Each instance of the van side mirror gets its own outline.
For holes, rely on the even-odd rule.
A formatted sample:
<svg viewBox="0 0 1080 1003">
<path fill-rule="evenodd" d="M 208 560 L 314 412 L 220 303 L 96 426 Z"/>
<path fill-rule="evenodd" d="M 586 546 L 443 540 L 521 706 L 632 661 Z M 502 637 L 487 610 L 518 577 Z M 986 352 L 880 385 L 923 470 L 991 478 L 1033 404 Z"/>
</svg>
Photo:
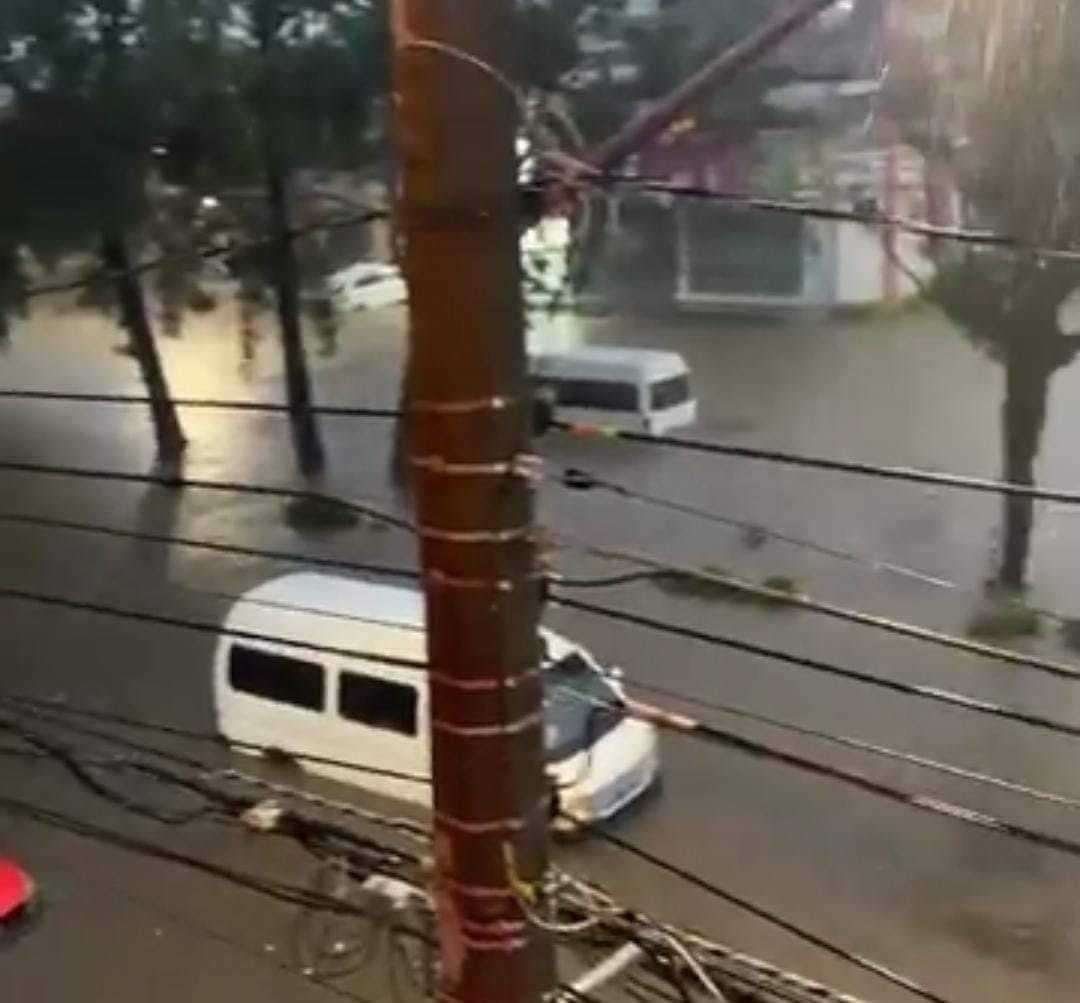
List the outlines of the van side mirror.
<svg viewBox="0 0 1080 1003">
<path fill-rule="evenodd" d="M 620 666 L 612 666 L 607 669 L 607 674 L 609 677 L 619 681 L 623 680 L 625 676 L 625 672 Z"/>
</svg>

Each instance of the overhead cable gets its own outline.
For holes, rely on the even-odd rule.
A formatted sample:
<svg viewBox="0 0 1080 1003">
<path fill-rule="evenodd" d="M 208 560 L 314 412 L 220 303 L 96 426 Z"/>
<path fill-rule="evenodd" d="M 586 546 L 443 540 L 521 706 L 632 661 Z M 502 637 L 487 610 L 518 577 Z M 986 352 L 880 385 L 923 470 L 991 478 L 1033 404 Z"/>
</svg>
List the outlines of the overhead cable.
<svg viewBox="0 0 1080 1003">
<path fill-rule="evenodd" d="M 761 918 L 779 925 L 787 931 L 831 953 L 906 988 L 918 987 L 909 980 L 897 975 L 878 963 L 870 961 L 835 945 L 816 935 L 812 934 L 739 896 L 735 896 L 696 876 L 692 876 L 692 880 L 703 885 L 728 901 L 750 911 Z M 177 735 L 189 735 L 182 730 L 167 726 L 163 728 L 143 722 L 81 709 L 77 711 L 69 706 L 58 707 L 51 701 L 30 701 L 29 705 L 42 704 L 46 707 L 96 719 L 104 719 L 112 723 L 163 731 L 168 734 Z M 690 879 L 689 872 L 663 860 L 662 865 L 685 879 Z M 152 754 L 171 758 L 174 754 L 158 748 L 142 746 L 143 750 Z M 917 994 L 936 1003 L 946 1003 L 942 999 L 920 990 Z M 610 841 L 615 838 L 600 830 L 596 830 L 598 837 Z M 113 735 L 122 744 L 129 744 L 128 740 Z M 96 732 L 96 736 L 107 740 L 110 736 Z M 660 860 L 651 854 L 647 854 L 647 859 Z M 323 903 L 314 903 L 314 908 L 322 907 Z M 0 798 L 0 807 L 5 807 L 5 801 Z M 310 902 L 294 903 L 312 906 Z M 290 795 L 303 792 L 289 791 Z M 276 888 L 270 893 L 275 895 Z M 263 891 L 262 887 L 254 890 Z"/>
<path fill-rule="evenodd" d="M 811 738 L 880 758 L 905 763 L 912 766 L 1041 801 L 1071 810 L 1080 810 L 1080 799 L 1044 790 L 915 754 L 886 747 L 854 737 L 836 734 L 777 718 L 722 702 L 691 696 L 674 689 L 652 685 L 620 674 L 618 681 L 630 689 L 662 696 L 680 703 L 699 707 L 803 737 Z"/>
<path fill-rule="evenodd" d="M 274 881 L 228 867 L 68 815 L 21 799 L 0 795 L 0 811 L 28 819 L 39 824 L 63 830 L 75 836 L 107 844 L 137 855 L 179 865 L 238 886 L 288 905 L 311 908 L 348 915 L 367 916 L 365 911 L 345 901 L 320 895 L 308 889 Z"/>
<path fill-rule="evenodd" d="M 427 828 L 410 819 L 386 815 L 323 797 L 293 786 L 271 781 L 231 768 L 222 768 L 204 760 L 88 726 L 80 722 L 86 720 L 217 745 L 224 748 L 284 756 L 293 760 L 334 766 L 357 772 L 430 785 L 431 777 L 337 759 L 312 755 L 278 747 L 231 740 L 217 734 L 196 731 L 145 719 L 138 719 L 57 701 L 37 699 L 0 690 L 0 703 L 49 724 L 142 754 L 160 758 L 199 772 L 202 777 L 266 790 L 279 797 L 303 802 L 311 806 L 332 811 L 403 833 L 413 839 L 429 837 Z"/>
<path fill-rule="evenodd" d="M 1008 708 L 968 695 L 930 686 L 902 682 L 734 638 L 572 598 L 554 591 L 549 600 L 557 605 L 632 624 L 671 635 L 741 651 L 752 655 L 830 675 L 924 700 L 940 703 L 978 714 L 988 715 L 1075 738 L 1080 736 L 1080 727 L 1032 713 Z M 12 521 L 201 548 L 277 560 L 382 574 L 412 579 L 419 576 L 412 569 L 319 558 L 287 552 L 221 544 L 210 541 L 139 533 L 115 528 L 9 513 L 0 513 L 0 521 Z M 557 580 L 553 582 L 555 588 L 593 583 Z M 208 630 L 218 631 L 216 627 L 203 625 Z M 631 576 L 618 576 L 622 580 Z"/>
<path fill-rule="evenodd" d="M 89 792 L 128 812 L 168 825 L 183 825 L 206 818 L 225 817 L 239 824 L 246 824 L 245 815 L 258 809 L 263 802 L 249 795 L 238 796 L 225 792 L 217 782 L 217 774 L 202 771 L 192 776 L 143 760 L 115 757 L 110 761 L 87 758 L 76 747 L 62 744 L 11 719 L 0 719 L 0 729 L 14 735 L 60 764 Z M 418 855 L 379 843 L 335 823 L 300 815 L 297 811 L 278 809 L 273 822 L 257 830 L 294 839 L 311 848 L 317 840 L 326 838 L 349 848 L 354 863 L 381 873 L 405 864 L 418 867 L 422 861 Z M 129 771 L 196 796 L 204 803 L 199 810 L 169 813 L 145 804 L 104 784 L 91 772 L 97 768 L 116 772 Z M 61 727 L 130 749 L 137 745 L 106 734 L 39 716 L 38 720 L 48 725 Z M 167 752 L 150 747 L 146 752 L 156 758 L 168 761 L 173 758 Z"/>
<path fill-rule="evenodd" d="M 872 674 L 740 640 L 730 636 L 713 633 L 569 597 L 557 591 L 560 586 L 588 584 L 583 582 L 563 582 L 556 579 L 550 601 L 554 604 L 704 643 L 733 649 L 788 665 L 796 666 L 917 698 L 947 705 L 978 714 L 988 715 L 1075 738 L 1080 736 L 1080 727 L 1032 713 L 1008 708 L 968 695 L 930 686 L 906 683 L 876 676 Z M 235 546 L 194 539 L 153 535 L 82 523 L 72 523 L 18 514 L 0 513 L 0 521 L 14 521 L 165 543 L 172 543 L 257 557 L 411 578 L 418 573 L 409 569 L 311 557 L 287 552 Z"/>
<path fill-rule="evenodd" d="M 1 460 L 0 470 L 14 472 L 114 482 L 151 484 L 172 488 L 184 488 L 271 497 L 300 502 L 312 502 L 349 511 L 387 525 L 410 532 L 415 531 L 412 523 L 405 519 L 369 505 L 338 496 L 313 491 L 235 481 L 221 481 L 162 474 L 143 474 L 132 472 L 20 461 Z"/>
<path fill-rule="evenodd" d="M 421 672 L 426 671 L 427 662 L 344 647 L 327 645 L 254 631 L 228 627 L 184 618 L 135 610 L 106 604 L 77 600 L 68 597 L 3 586 L 0 589 L 0 599 L 7 599 L 132 621 L 182 629 L 200 633 L 289 647 L 317 653 L 362 659 L 374 663 Z"/>
<path fill-rule="evenodd" d="M 742 640 L 730 636 L 677 624 L 555 594 L 548 599 L 553 604 L 667 634 L 764 658 L 783 666 L 797 667 L 917 698 L 958 708 L 969 712 L 1024 724 L 1035 728 L 1076 738 L 1080 737 L 1080 726 L 1059 721 L 1036 714 L 1008 708 L 974 697 L 936 687 L 902 682 L 854 669 Z"/>
<path fill-rule="evenodd" d="M 680 449 L 699 453 L 756 460 L 797 467 L 830 471 L 876 478 L 924 484 L 1066 504 L 1080 504 L 1080 492 L 1062 490 L 948 473 L 939 473 L 920 469 L 841 460 L 676 436 L 653 435 L 599 425 L 554 421 L 551 426 L 576 437 L 616 439 L 641 445 Z"/>
<path fill-rule="evenodd" d="M 938 588 L 974 594 L 977 590 L 946 578 L 888 560 L 828 545 L 790 534 L 754 520 L 732 517 L 709 509 L 642 491 L 577 468 L 569 468 L 551 479 L 574 490 L 601 489 L 622 498 L 649 506 L 676 512 L 742 532 L 749 547 L 757 547 L 774 540 L 808 551 L 856 565 L 876 573 L 888 573 Z M 1070 619 L 1063 614 L 1045 608 L 1029 607 L 1043 617 L 1062 622 Z M 627 581 L 640 580 L 650 575 L 626 576 Z"/>
<path fill-rule="evenodd" d="M 154 399 L 149 396 L 137 394 L 101 393 L 36 389 L 6 388 L 0 390 L 0 400 L 18 400 L 131 406 L 152 404 Z M 288 403 L 235 399 L 211 398 L 169 397 L 170 403 L 177 408 L 280 414 L 289 415 L 295 410 Z M 347 417 L 395 419 L 402 415 L 398 409 L 311 404 L 299 409 L 304 412 L 327 417 Z"/>
<path fill-rule="evenodd" d="M 651 568 L 662 578 L 677 577 L 719 586 L 782 606 L 804 609 L 839 620 L 856 624 L 987 659 L 1041 672 L 1048 675 L 1073 681 L 1080 680 L 1080 667 L 1069 663 L 996 646 L 878 615 L 863 612 L 824 601 L 793 590 L 784 590 L 748 581 L 719 570 L 699 568 L 667 561 L 639 551 L 624 548 L 592 545 L 577 541 L 577 537 L 567 537 L 577 547 L 594 556 L 625 561 Z"/>
<path fill-rule="evenodd" d="M 593 182 L 600 186 L 612 184 L 645 192 L 718 203 L 741 209 L 892 229 L 927 238 L 982 247 L 986 246 L 1021 252 L 1042 260 L 1073 264 L 1080 263 L 1080 250 L 1036 244 L 1015 236 L 986 230 L 975 230 L 933 224 L 881 211 L 862 212 L 789 199 L 777 199 L 748 193 L 716 191 L 707 187 L 670 183 L 663 180 L 621 175 L 602 175 Z"/>
<path fill-rule="evenodd" d="M 914 809 L 949 818 L 966 825 L 990 831 L 1041 847 L 1080 857 L 1080 842 L 1029 828 L 931 795 L 915 794 L 855 772 L 837 767 L 730 732 L 711 724 L 682 715 L 664 711 L 633 701 L 622 703 L 581 694 L 564 687 L 581 701 L 628 717 L 648 721 L 659 727 L 732 749 L 754 757 L 780 763 L 814 775 L 839 782 L 873 795 Z"/>
<path fill-rule="evenodd" d="M 590 835 L 753 916 L 788 933 L 796 938 L 897 986 L 930 1003 L 950 1003 L 947 999 L 883 965 L 835 943 L 826 938 L 782 917 L 776 913 L 726 889 L 694 872 L 660 856 L 602 827 L 589 824 L 570 814 L 563 812 L 564 817 Z"/>
<path fill-rule="evenodd" d="M 244 252 L 277 245 L 283 241 L 281 237 L 275 236 L 250 241 L 230 243 L 225 245 L 161 255 L 137 264 L 126 270 L 100 269 L 82 278 L 32 286 L 23 295 L 24 300 L 79 290 L 128 276 L 138 276 L 164 267 L 173 262 L 204 261 L 230 257 Z M 289 230 L 284 236 L 286 240 L 294 240 L 315 233 L 359 226 L 381 219 L 389 218 L 389 211 L 371 209 L 346 217 L 319 221 Z"/>
<path fill-rule="evenodd" d="M 182 547 L 228 554 L 240 557 L 251 557 L 286 563 L 345 570 L 417 581 L 421 574 L 414 569 L 376 563 L 301 554 L 296 552 L 226 543 L 212 540 L 126 529 L 108 525 L 60 519 L 26 513 L 0 512 L 0 523 L 66 530 L 120 539 Z"/>
</svg>

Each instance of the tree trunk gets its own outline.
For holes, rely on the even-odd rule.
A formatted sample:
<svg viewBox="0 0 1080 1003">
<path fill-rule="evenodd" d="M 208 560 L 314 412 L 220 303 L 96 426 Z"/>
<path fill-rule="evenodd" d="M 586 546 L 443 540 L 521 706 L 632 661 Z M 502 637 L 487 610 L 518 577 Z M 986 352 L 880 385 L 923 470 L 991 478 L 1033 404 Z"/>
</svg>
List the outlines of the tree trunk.
<svg viewBox="0 0 1080 1003">
<path fill-rule="evenodd" d="M 1037 349 L 1038 339 L 1025 337 L 1020 343 L 1015 342 L 1006 359 L 1006 389 L 1002 412 L 1004 479 L 1010 482 L 1028 486 L 1034 485 L 1034 466 L 1046 417 L 1050 378 L 1057 367 L 1053 361 L 1041 358 Z M 1024 587 L 1029 556 L 1034 507 L 1033 499 L 1006 495 L 1004 499 L 1004 538 L 998 583 L 1005 588 L 1018 591 Z"/>
<path fill-rule="evenodd" d="M 183 434 L 176 409 L 173 403 L 149 318 L 140 279 L 132 270 L 124 236 L 118 232 L 107 232 L 103 237 L 102 256 L 106 267 L 115 274 L 115 286 L 123 325 L 129 334 L 131 349 L 138 364 L 149 398 L 157 446 L 158 460 L 164 466 L 177 467 L 181 461 L 187 442 Z"/>
<path fill-rule="evenodd" d="M 294 444 L 301 473 L 309 480 L 318 478 L 325 469 L 325 453 L 316 419 L 312 412 L 311 381 L 302 336 L 299 269 L 290 228 L 285 174 L 279 164 L 270 163 L 268 173 L 271 220 L 276 244 L 273 257 L 276 303 L 286 374 L 287 394 Z"/>
</svg>

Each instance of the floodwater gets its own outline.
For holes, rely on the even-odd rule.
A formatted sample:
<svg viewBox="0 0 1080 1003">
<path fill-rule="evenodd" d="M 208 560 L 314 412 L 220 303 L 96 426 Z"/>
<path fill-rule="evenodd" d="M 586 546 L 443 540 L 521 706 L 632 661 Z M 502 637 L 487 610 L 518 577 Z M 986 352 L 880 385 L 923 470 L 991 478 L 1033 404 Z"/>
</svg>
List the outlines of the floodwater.
<svg viewBox="0 0 1080 1003">
<path fill-rule="evenodd" d="M 701 439 L 1080 491 L 1079 265 L 1059 252 L 1080 247 L 1075 100 L 1080 63 L 1080 2 L 997 0 L 842 2 L 777 53 L 769 71 L 676 123 L 637 159 L 643 171 L 696 189 L 632 204 L 623 185 L 596 194 L 581 233 L 590 316 L 532 317 L 530 336 L 537 344 L 596 343 L 671 348 L 687 357 L 700 406 Z M 662 784 L 611 826 L 614 833 L 805 930 L 917 980 L 951 1003 L 1074 1003 L 1080 983 L 1080 863 L 1067 840 L 1080 841 L 1080 745 L 1071 737 L 770 659 L 552 606 L 546 619 L 637 682 L 672 690 L 675 710 L 913 795 L 908 804 L 686 735 L 664 735 Z M 222 4 L 223 29 L 138 16 L 145 5 L 127 4 L 133 28 L 117 46 L 117 18 L 13 19 L 0 51 L 15 88 L 0 87 L 1 302 L 17 302 L 17 247 L 45 262 L 101 242 L 113 271 L 152 246 L 183 268 L 204 237 L 257 242 L 231 257 L 250 303 L 268 283 L 259 248 L 272 215 L 280 232 L 372 200 L 367 180 L 307 177 L 307 196 L 288 201 L 297 163 L 327 166 L 379 134 L 381 107 L 394 105 L 369 44 L 384 33 L 369 15 L 384 5 L 346 5 L 320 27 L 282 25 L 291 59 L 272 61 L 273 40 L 250 46 L 245 4 Z M 543 484 L 540 508 L 557 570 L 584 577 L 625 569 L 582 548 L 633 548 L 655 559 L 718 567 L 755 580 L 778 575 L 819 600 L 953 634 L 1004 620 L 1002 595 L 1022 596 L 1037 634 L 1002 642 L 1080 665 L 1061 624 L 1080 636 L 1080 504 L 1014 502 L 979 493 L 640 445 L 548 437 L 538 447 L 550 469 L 582 468 L 645 498 Z M 168 831 L 87 793 L 55 762 L 27 759 L 2 741 L 0 755 L 0 854 L 17 856 L 39 880 L 47 906 L 36 929 L 0 956 L 6 1000 L 313 1002 L 329 992 L 296 974 L 295 910 L 124 848 L 29 807 L 44 807 L 250 872 L 306 883 L 312 862 L 294 848 L 206 823 Z M 11 521 L 19 513 L 317 556 L 395 563 L 416 560 L 412 540 L 365 520 L 349 530 L 291 526 L 276 499 L 0 470 L 0 585 L 218 622 L 232 597 L 281 569 L 267 560 Z M 812 613 L 664 590 L 646 581 L 587 594 L 598 603 L 891 680 L 1080 726 L 1080 688 L 1071 680 Z M 209 635 L 20 602 L 0 597 L 1 686 L 192 729 L 213 729 Z M 756 4 L 733 4 L 722 18 L 708 4 L 659 4 L 677 20 L 654 38 L 636 24 L 546 24 L 567 5 L 535 5 L 577 81 L 547 113 L 593 144 L 757 22 Z M 595 838 L 555 852 L 631 904 L 873 1001 L 898 1003 L 911 995 L 658 868 Z M 117 321 L 60 296 L 35 300 L 0 357 L 0 387 L 138 394 L 142 387 Z M 236 289 L 219 281 L 217 308 L 185 317 L 180 338 L 157 338 L 173 395 L 281 401 L 284 370 L 270 311 L 245 329 Z M 146 409 L 113 404 L 0 400 L 0 459 L 123 472 L 151 470 L 155 445 Z M 349 316 L 334 340 L 310 330 L 307 344 L 318 401 L 393 407 L 404 353 L 405 313 L 393 308 Z M 190 477 L 292 486 L 303 483 L 282 415 L 183 410 Z M 790 294 L 812 272 L 816 291 L 880 282 L 882 295 L 922 288 L 923 299 L 850 315 L 679 316 L 669 307 L 675 288 Z M 392 427 L 383 419 L 323 418 L 327 490 L 393 509 L 401 505 L 389 479 Z M 732 706 L 1052 792 L 1061 805 L 739 719 L 702 701 Z M 870 219 L 842 254 L 799 216 L 699 199 L 735 192 L 818 203 Z M 336 225 L 342 262 L 388 254 L 392 235 Z M 967 229 L 967 240 L 901 236 L 878 213 Z M 301 256 L 311 286 L 331 272 L 329 244 L 313 237 Z M 497 67 L 546 92 L 564 67 Z M 390 991 L 368 969 L 342 981 L 343 989 L 380 999 Z M 994 817 L 1061 839 L 1055 848 L 1012 836 Z M 476 65 L 440 58 L 438 71 L 476 81 Z M 178 303 L 192 290 L 166 266 L 158 276 Z M 123 226 L 119 214 L 146 195 L 146 212 Z M 332 75 L 355 41 L 361 64 Z M 990 250 L 972 229 L 1008 235 Z M 241 134 L 274 139 L 242 151 Z M 211 36 L 239 47 L 202 52 Z M 607 71 L 589 66 L 599 40 Z"/>
<path fill-rule="evenodd" d="M 667 736 L 662 786 L 616 824 L 613 831 L 807 928 L 916 978 L 952 1001 L 1071 1000 L 1080 970 L 1079 862 L 1063 853 L 982 831 L 723 748 Z M 575 465 L 639 491 L 761 526 L 757 535 L 625 499 L 545 488 L 541 509 L 546 525 L 591 545 L 622 546 L 679 562 L 714 564 L 754 578 L 786 574 L 814 597 L 957 633 L 985 603 L 981 588 L 997 567 L 1003 515 L 996 497 L 647 447 L 548 438 L 541 447 L 552 470 Z M 935 311 L 921 309 L 863 321 L 807 318 L 768 323 L 697 317 L 563 319 L 558 338 L 673 348 L 689 361 L 702 411 L 696 435 L 727 442 L 990 477 L 999 475 L 1002 371 Z M 635 679 L 1080 798 L 1075 741 L 761 659 L 553 608 L 548 620 Z M 1080 724 L 1076 684 L 800 612 L 771 610 L 665 593 L 644 583 L 587 598 L 911 683 L 937 687 Z M 103 625 L 75 615 L 11 609 L 9 670 L 23 688 L 197 727 L 209 727 L 208 641 L 178 636 L 162 649 L 153 627 Z M 224 605 L 205 591 L 237 593 L 274 571 L 263 562 L 9 526 L 1 536 L 6 583 L 148 607 L 221 615 Z M 365 526 L 339 536 L 297 535 L 274 503 L 190 491 L 177 501 L 140 488 L 6 474 L 5 508 L 241 543 L 389 561 L 412 558 L 409 541 Z M 901 1000 L 904 994 L 600 842 L 561 849 L 568 862 L 640 905 L 870 999 Z M 142 409 L 76 404 L 5 402 L 2 408 L 4 457 L 138 471 L 149 468 L 153 448 Z M 132 360 L 110 350 L 120 340 L 110 322 L 86 313 L 45 311 L 18 328 L 1 366 L 8 387 L 138 391 Z M 235 316 L 228 304 L 162 345 L 175 395 L 281 399 L 281 368 L 270 323 L 253 360 L 243 367 Z M 1078 835 L 1075 813 L 738 721 L 697 709 L 722 726 L 901 787 L 1068 837 Z M 185 411 L 190 476 L 296 483 L 287 427 L 278 417 Z M 353 316 L 341 333 L 337 355 L 313 359 L 320 402 L 393 405 L 403 344 L 404 315 L 391 310 Z M 390 506 L 388 425 L 372 420 L 326 419 L 330 489 Z M 1073 614 L 1077 517 L 1067 506 L 1038 505 L 1032 539 L 1031 590 L 1039 604 Z M 1066 488 L 1080 480 L 1070 429 L 1080 407 L 1080 369 L 1068 365 L 1056 375 L 1038 464 L 1039 482 Z M 554 555 L 559 569 L 596 571 L 616 566 L 569 549 Z M 770 537 L 770 531 L 849 553 L 863 563 L 837 559 Z M 1068 657 L 1050 623 L 1027 647 Z M 16 829 L 15 847 L 49 868 L 52 856 Z M 211 907 L 211 923 L 242 937 L 245 929 Z M 875 565 L 903 565 L 938 581 L 932 584 Z M 38 936 L 64 942 L 64 928 L 46 924 Z M 123 886 L 126 864 L 100 864 Z"/>
</svg>

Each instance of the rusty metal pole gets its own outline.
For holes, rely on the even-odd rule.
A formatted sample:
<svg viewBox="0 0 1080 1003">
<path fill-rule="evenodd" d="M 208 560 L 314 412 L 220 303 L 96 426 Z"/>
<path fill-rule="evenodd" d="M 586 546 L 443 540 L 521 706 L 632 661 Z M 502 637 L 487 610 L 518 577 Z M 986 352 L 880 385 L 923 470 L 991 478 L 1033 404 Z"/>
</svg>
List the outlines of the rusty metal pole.
<svg viewBox="0 0 1080 1003">
<path fill-rule="evenodd" d="M 404 186 L 399 212 L 409 293 L 411 377 L 406 396 L 409 412 L 407 454 L 412 476 L 426 590 L 434 786 L 435 886 L 440 954 L 440 998 L 451 1003 L 539 1003 L 553 986 L 553 950 L 550 940 L 527 922 L 510 885 L 506 851 L 511 848 L 515 870 L 525 882 L 540 879 L 545 868 L 549 797 L 544 773 L 542 707 L 537 626 L 541 598 L 533 531 L 533 489 L 529 478 L 531 401 L 526 377 L 514 142 L 519 112 L 516 95 L 501 71 L 511 57 L 513 0 L 393 0 L 396 127 Z"/>
</svg>

